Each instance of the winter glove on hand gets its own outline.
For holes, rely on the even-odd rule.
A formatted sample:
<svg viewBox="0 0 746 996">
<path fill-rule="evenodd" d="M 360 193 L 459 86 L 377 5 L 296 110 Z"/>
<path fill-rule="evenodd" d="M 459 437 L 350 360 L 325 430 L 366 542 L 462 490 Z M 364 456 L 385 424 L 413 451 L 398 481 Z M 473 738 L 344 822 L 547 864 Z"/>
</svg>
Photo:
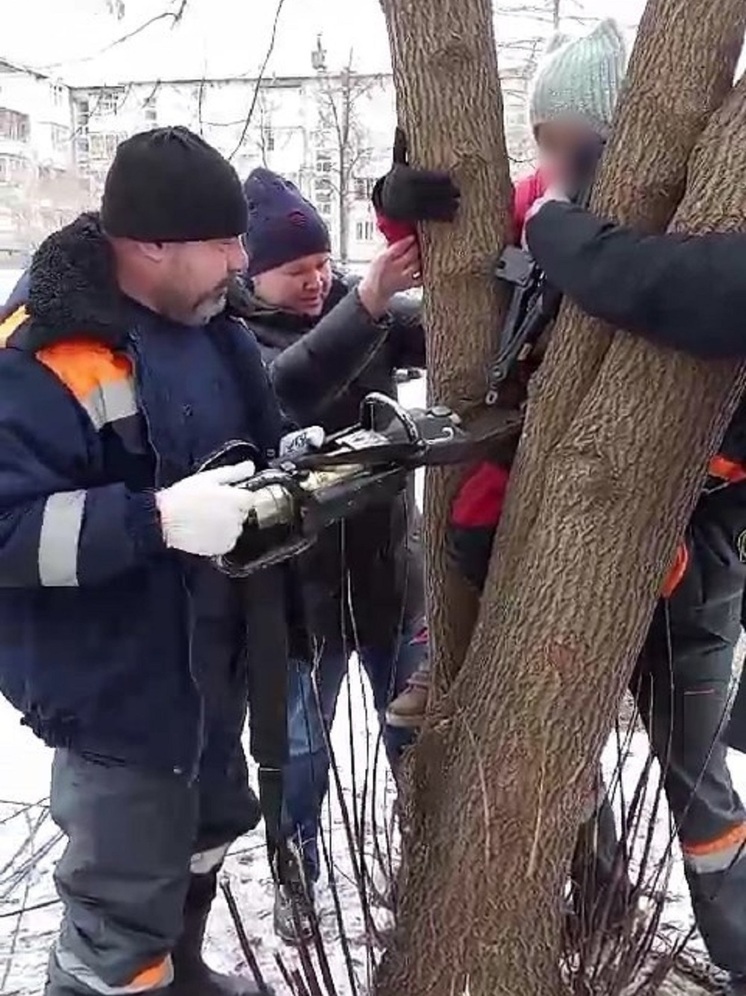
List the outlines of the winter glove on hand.
<svg viewBox="0 0 746 996">
<path fill-rule="evenodd" d="M 468 581 L 481 592 L 486 579 L 494 537 L 502 512 L 506 494 L 510 471 L 508 467 L 491 461 L 485 461 L 477 466 L 466 478 L 458 490 L 452 506 L 447 531 L 447 552 L 457 568 Z"/>
<path fill-rule="evenodd" d="M 224 555 L 234 548 L 253 503 L 253 494 L 243 489 L 230 486 L 254 475 L 256 465 L 250 460 L 236 465 L 220 467 L 197 473 L 157 493 L 156 498 L 165 543 L 168 547 L 195 555 L 208 557 Z"/>
<path fill-rule="evenodd" d="M 379 179 L 373 190 L 372 201 L 377 216 L 379 228 L 389 242 L 398 241 L 413 233 L 413 224 L 422 221 L 453 221 L 460 203 L 460 192 L 447 172 L 418 169 L 408 166 L 406 137 L 401 129 L 396 127 L 392 169 L 385 176 Z"/>
</svg>

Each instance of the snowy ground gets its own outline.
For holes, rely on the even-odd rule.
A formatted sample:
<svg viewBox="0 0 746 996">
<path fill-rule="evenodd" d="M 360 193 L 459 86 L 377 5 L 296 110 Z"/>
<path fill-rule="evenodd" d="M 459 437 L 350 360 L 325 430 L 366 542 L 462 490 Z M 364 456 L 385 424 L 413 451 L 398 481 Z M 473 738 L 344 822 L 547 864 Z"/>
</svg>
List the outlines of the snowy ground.
<svg viewBox="0 0 746 996">
<path fill-rule="evenodd" d="M 47 801 L 51 755 L 19 723 L 18 716 L 0 699 L 0 995 L 30 996 L 42 992 L 47 954 L 60 915 L 51 876 L 62 845 L 48 816 Z M 392 787 L 380 761 L 374 791 L 365 779 L 366 766 L 371 770 L 377 742 L 363 681 L 353 664 L 350 680 L 339 706 L 333 741 L 343 789 L 342 800 L 349 811 L 358 810 L 367 799 L 363 833 L 364 850 L 370 858 L 374 851 L 374 838 L 383 843 L 386 810 L 390 807 Z M 326 831 L 351 954 L 351 963 L 345 961 L 341 944 L 332 943 L 339 934 L 329 888 L 322 888 L 323 929 L 338 993 L 351 993 L 350 967 L 364 990 L 368 968 L 364 924 L 340 799 L 333 798 L 327 813 Z M 251 944 L 267 980 L 284 992 L 276 954 L 291 968 L 296 962 L 294 953 L 276 942 L 271 928 L 272 889 L 261 828 L 237 842 L 226 864 Z M 210 957 L 216 966 L 231 970 L 245 965 L 224 901 L 219 897 L 209 929 Z M 666 919 L 680 931 L 690 930 L 691 914 L 681 865 L 677 860 Z M 647 740 L 638 733 L 633 738 L 623 780 L 629 797 L 647 757 Z M 732 772 L 737 786 L 746 796 L 746 757 L 732 755 Z M 407 404 L 423 403 L 423 381 L 403 386 L 401 399 Z M 0 303 L 18 275 L 0 270 Z M 659 852 L 668 846 L 667 820 L 661 816 L 657 845 Z M 614 767 L 614 749 L 607 751 L 607 769 Z M 384 924 L 386 913 L 379 910 L 376 918 Z"/>
<path fill-rule="evenodd" d="M 42 992 L 47 954 L 59 916 L 52 880 L 53 867 L 61 847 L 46 808 L 51 753 L 37 743 L 29 732 L 19 726 L 16 714 L 8 707 L 0 703 L 0 935 L 0 994 L 26 996 Z M 279 952 L 288 967 L 296 965 L 296 954 L 276 941 L 271 925 L 272 889 L 261 828 L 237 842 L 226 864 L 251 943 L 266 978 L 283 991 L 281 975 L 274 957 Z M 353 665 L 348 692 L 342 697 L 333 739 L 343 787 L 343 799 L 350 812 L 360 807 L 366 788 L 363 784 L 367 753 L 376 751 L 376 735 L 366 718 L 367 706 L 358 669 Z M 355 974 L 364 992 L 367 973 L 365 930 L 341 807 L 335 798 L 326 817 L 326 838 L 330 847 Z M 225 904 L 219 896 L 209 930 L 210 956 L 217 968 L 234 969 L 244 964 Z M 342 946 L 333 943 L 339 932 L 328 887 L 322 888 L 323 930 L 338 993 L 352 992 Z M 677 859 L 665 921 L 677 930 L 688 932 L 692 919 L 681 865 Z M 641 733 L 634 737 L 624 776 L 628 798 L 647 756 L 647 741 Z M 385 812 L 392 797 L 390 780 L 377 778 L 375 806 L 378 820 L 377 837 L 382 842 Z M 746 794 L 746 758 L 733 754 L 732 769 L 737 784 Z M 372 857 L 374 836 L 369 807 L 364 832 L 366 853 Z M 657 846 L 659 852 L 668 845 L 667 820 L 661 815 Z M 609 749 L 607 769 L 613 767 L 613 750 Z M 377 910 L 378 922 L 385 924 L 385 912 Z M 353 758 L 358 767 L 353 782 Z"/>
<path fill-rule="evenodd" d="M 0 992 L 3 996 L 39 994 L 43 988 L 46 959 L 59 917 L 52 879 L 53 867 L 62 847 L 46 809 L 51 752 L 39 744 L 28 731 L 20 727 L 15 711 L 0 702 L 0 918 Z M 254 952 L 266 977 L 282 990 L 282 979 L 272 956 L 278 951 L 290 967 L 296 964 L 294 953 L 276 942 L 271 926 L 272 886 L 264 848 L 262 828 L 237 842 L 226 866 Z M 347 694 L 342 697 L 334 733 L 334 743 L 344 789 L 343 799 L 350 812 L 362 805 L 367 750 L 376 751 L 376 737 L 367 735 L 366 711 L 356 667 L 351 668 L 350 692 L 354 706 L 351 738 Z M 364 985 L 367 971 L 364 921 L 356 888 L 341 808 L 336 799 L 327 818 L 327 834 L 355 970 L 360 983 Z M 224 901 L 219 896 L 210 926 L 210 953 L 213 964 L 227 970 L 245 966 Z M 332 943 L 338 932 L 329 889 L 322 888 L 323 927 L 333 974 L 342 992 L 351 990 L 341 946 Z M 375 802 L 379 820 L 391 802 L 391 786 L 382 775 L 378 779 Z M 372 854 L 373 829 L 369 806 L 365 832 L 368 854 Z M 352 760 L 353 754 L 359 768 L 353 781 Z M 385 913 L 379 912 L 378 920 L 385 924 Z M 378 830 L 379 839 L 384 836 L 382 823 Z"/>
</svg>

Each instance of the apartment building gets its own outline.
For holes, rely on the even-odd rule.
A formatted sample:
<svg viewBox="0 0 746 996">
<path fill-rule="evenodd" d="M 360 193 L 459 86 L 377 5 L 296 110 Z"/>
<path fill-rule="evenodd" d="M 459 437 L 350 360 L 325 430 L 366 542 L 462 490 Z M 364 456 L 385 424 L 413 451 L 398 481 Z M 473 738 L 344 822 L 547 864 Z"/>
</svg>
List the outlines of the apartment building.
<svg viewBox="0 0 746 996">
<path fill-rule="evenodd" d="M 64 83 L 30 68 L 0 59 L 0 265 L 18 263 L 51 230 L 65 223 L 87 204 L 86 184 L 76 168 L 72 144 L 73 112 L 70 90 Z"/>
<path fill-rule="evenodd" d="M 369 199 L 375 179 L 388 169 L 395 122 L 395 96 L 391 74 L 328 73 L 318 50 L 311 75 L 266 78 L 187 79 L 72 88 L 37 71 L 0 61 L 0 266 L 4 245 L 18 252 L 31 250 L 38 240 L 77 211 L 97 201 L 105 175 L 119 141 L 138 131 L 160 125 L 180 123 L 190 127 L 230 157 L 241 177 L 262 164 L 292 179 L 328 221 L 337 256 L 353 268 L 365 265 L 380 244 Z M 529 148 L 525 116 L 526 80 L 516 74 L 504 86 L 506 132 L 514 163 L 520 169 Z"/>
</svg>

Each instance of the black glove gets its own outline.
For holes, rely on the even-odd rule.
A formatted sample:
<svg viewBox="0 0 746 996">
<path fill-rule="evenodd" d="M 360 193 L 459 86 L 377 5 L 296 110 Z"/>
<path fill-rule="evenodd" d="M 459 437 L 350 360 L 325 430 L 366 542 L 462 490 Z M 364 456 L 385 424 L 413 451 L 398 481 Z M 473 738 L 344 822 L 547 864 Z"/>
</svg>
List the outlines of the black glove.
<svg viewBox="0 0 746 996">
<path fill-rule="evenodd" d="M 393 154 L 393 164 L 391 170 L 375 184 L 372 196 L 373 205 L 378 213 L 392 220 L 412 223 L 422 221 L 452 221 L 457 213 L 460 201 L 460 192 L 447 172 L 417 169 L 407 165 L 407 139 L 402 129 L 396 127 Z"/>
</svg>

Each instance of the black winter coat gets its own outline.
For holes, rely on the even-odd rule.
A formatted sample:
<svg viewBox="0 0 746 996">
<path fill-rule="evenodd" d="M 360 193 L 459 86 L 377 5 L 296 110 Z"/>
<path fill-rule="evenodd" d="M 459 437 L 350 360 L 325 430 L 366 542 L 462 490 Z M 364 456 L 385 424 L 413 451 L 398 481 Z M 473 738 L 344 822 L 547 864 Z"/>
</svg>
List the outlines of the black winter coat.
<svg viewBox="0 0 746 996">
<path fill-rule="evenodd" d="M 634 332 L 657 344 L 671 347 L 705 359 L 746 358 L 746 233 L 727 233 L 646 235 L 608 222 L 577 206 L 560 202 L 547 204 L 527 223 L 526 236 L 531 252 L 552 285 L 576 302 L 583 311 L 618 328 Z"/>
<path fill-rule="evenodd" d="M 404 367 L 425 367 L 424 335 L 418 303 L 398 295 L 385 319 L 376 323 L 366 312 L 352 283 L 336 277 L 322 317 L 313 320 L 264 305 L 245 288 L 234 288 L 231 303 L 257 337 L 284 412 L 298 425 L 320 424 L 330 433 L 356 424 L 362 399 L 373 390 L 396 397 L 395 370 Z M 301 629 L 312 637 L 311 653 L 322 647 L 331 650 L 360 647 L 394 647 L 404 624 L 417 624 L 424 615 L 423 566 L 413 481 L 404 493 L 326 530 L 313 548 L 299 558 L 293 568 L 301 578 L 302 606 L 295 606 L 295 647 L 301 646 Z"/>
<path fill-rule="evenodd" d="M 549 281 L 585 311 L 615 327 L 637 333 L 655 344 L 671 347 L 705 359 L 746 359 L 746 233 L 727 233 L 647 235 L 610 223 L 579 207 L 563 203 L 546 204 L 527 224 L 526 235 L 530 250 Z M 742 400 L 720 448 L 722 454 L 738 462 L 746 462 L 746 400 Z"/>
</svg>

